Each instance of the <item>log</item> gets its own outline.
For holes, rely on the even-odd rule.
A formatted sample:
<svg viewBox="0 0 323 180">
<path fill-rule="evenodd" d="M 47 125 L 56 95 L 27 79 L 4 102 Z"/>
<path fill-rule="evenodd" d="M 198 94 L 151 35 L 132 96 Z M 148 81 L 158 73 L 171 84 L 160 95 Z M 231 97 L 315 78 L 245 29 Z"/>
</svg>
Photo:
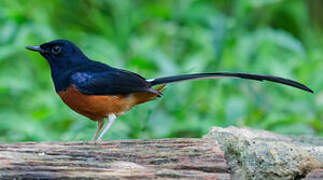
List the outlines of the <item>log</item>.
<svg viewBox="0 0 323 180">
<path fill-rule="evenodd" d="M 155 179 L 160 178 L 173 179 L 230 179 L 229 169 L 226 161 L 224 158 L 224 153 L 220 148 L 216 141 L 209 139 L 157 139 L 153 140 L 122 140 L 106 141 L 98 143 L 94 142 L 36 142 L 0 144 L 0 179 L 103 179 Z"/>
<path fill-rule="evenodd" d="M 303 179 L 306 180 L 322 180 L 323 178 L 323 168 L 321 169 L 316 169 L 312 170 L 309 174 L 307 174 L 306 178 Z"/>
<path fill-rule="evenodd" d="M 268 131 L 245 128 L 230 127 L 226 128 L 214 127 L 208 134 L 201 139 L 188 138 L 184 139 L 125 140 L 104 141 L 99 143 L 93 142 L 60 142 L 18 143 L 0 144 L 0 179 L 127 179 L 240 179 L 282 179 L 290 180 L 299 179 L 314 180 L 323 178 L 323 138 L 306 136 L 287 136 L 273 133 Z"/>
</svg>

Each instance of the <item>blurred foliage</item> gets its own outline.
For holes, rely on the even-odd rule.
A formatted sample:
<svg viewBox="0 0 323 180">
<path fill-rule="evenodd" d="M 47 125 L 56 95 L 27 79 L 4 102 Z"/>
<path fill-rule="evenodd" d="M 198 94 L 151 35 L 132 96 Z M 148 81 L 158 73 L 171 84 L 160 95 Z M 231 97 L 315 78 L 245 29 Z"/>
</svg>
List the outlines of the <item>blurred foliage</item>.
<svg viewBox="0 0 323 180">
<path fill-rule="evenodd" d="M 118 67 L 138 72 L 147 78 L 184 73 L 221 71 L 258 73 L 280 76 L 300 81 L 313 89 L 316 94 L 310 94 L 293 88 L 266 82 L 262 83 L 244 80 L 205 80 L 169 85 L 163 97 L 155 101 L 138 106 L 118 119 L 105 138 L 110 139 L 135 138 L 196 137 L 201 137 L 213 126 L 246 126 L 288 134 L 311 135 L 323 136 L 323 81 L 322 77 L 323 63 L 323 37 L 322 30 L 312 22 L 306 1 L 300 0 L 220 0 L 216 1 L 208 0 L 101 0 L 68 1 L 64 0 L 47 1 L 39 0 L 1 0 L 0 17 L 0 141 L 36 141 L 89 140 L 96 129 L 96 123 L 71 111 L 59 98 L 55 93 L 47 62 L 38 54 L 25 50 L 24 45 L 36 45 L 56 39 L 68 39 L 80 46 L 90 58 Z"/>
</svg>

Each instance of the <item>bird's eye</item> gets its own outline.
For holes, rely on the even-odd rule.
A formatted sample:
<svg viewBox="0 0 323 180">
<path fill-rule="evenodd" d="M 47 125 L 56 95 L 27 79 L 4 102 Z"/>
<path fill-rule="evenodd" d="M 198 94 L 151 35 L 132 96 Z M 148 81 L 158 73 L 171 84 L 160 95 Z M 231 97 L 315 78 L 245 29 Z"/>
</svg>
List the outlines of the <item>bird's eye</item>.
<svg viewBox="0 0 323 180">
<path fill-rule="evenodd" d="M 59 46 L 54 46 L 51 51 L 52 51 L 53 54 L 57 55 L 61 53 L 61 47 Z"/>
</svg>

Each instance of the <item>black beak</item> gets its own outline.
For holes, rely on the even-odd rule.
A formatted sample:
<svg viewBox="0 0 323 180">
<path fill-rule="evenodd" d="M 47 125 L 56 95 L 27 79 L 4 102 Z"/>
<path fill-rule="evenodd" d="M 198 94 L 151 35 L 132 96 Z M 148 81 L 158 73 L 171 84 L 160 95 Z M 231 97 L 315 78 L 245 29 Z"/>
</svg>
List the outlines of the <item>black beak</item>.
<svg viewBox="0 0 323 180">
<path fill-rule="evenodd" d="M 43 50 L 39 47 L 41 46 L 25 46 L 26 48 L 27 49 L 32 51 L 43 52 Z"/>
</svg>

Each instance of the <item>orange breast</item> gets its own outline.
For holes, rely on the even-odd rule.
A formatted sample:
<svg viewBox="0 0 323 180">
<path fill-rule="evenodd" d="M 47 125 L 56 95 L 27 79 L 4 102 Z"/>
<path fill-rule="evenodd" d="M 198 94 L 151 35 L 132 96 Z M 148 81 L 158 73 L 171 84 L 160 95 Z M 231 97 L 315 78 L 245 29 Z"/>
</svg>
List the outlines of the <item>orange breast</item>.
<svg viewBox="0 0 323 180">
<path fill-rule="evenodd" d="M 66 104 L 72 109 L 77 112 L 93 120 L 100 120 L 106 118 L 109 114 L 114 113 L 112 114 L 120 115 L 125 112 L 129 110 L 132 106 L 130 99 L 123 95 L 108 96 L 90 95 L 86 95 L 79 92 L 75 86 L 72 86 L 67 89 L 63 91 L 58 92 L 58 93 L 64 102 Z"/>
<path fill-rule="evenodd" d="M 156 98 L 156 95 L 151 93 L 136 93 L 129 95 L 114 95 L 110 96 L 104 95 L 88 95 L 82 94 L 79 90 L 78 92 L 77 88 L 73 85 L 64 91 L 58 92 L 59 96 L 61 97 L 65 104 L 67 104 L 70 108 L 79 113 L 93 120 L 101 120 L 105 118 L 112 113 L 118 116 L 123 114 L 132 108 L 134 105 L 142 103 Z"/>
</svg>

